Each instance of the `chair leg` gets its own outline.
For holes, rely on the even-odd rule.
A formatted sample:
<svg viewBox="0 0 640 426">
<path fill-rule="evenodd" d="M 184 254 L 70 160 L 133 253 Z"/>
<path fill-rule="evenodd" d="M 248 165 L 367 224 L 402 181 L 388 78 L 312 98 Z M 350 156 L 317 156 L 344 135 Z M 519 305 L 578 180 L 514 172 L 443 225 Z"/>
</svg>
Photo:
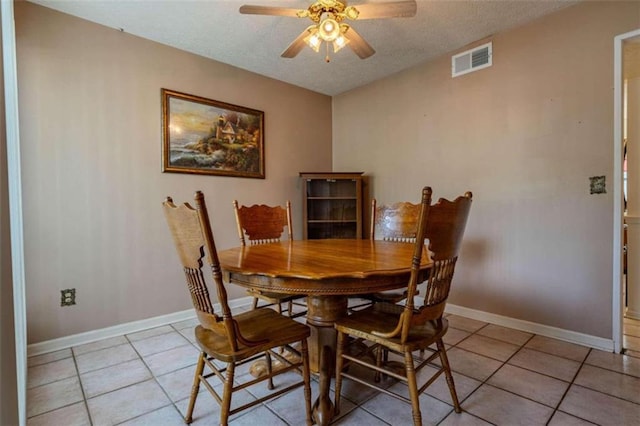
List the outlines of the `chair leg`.
<svg viewBox="0 0 640 426">
<path fill-rule="evenodd" d="M 346 335 L 342 332 L 338 332 L 337 336 L 336 359 L 336 364 L 335 368 L 336 372 L 335 387 L 335 392 L 334 413 L 337 417 L 340 411 L 341 390 L 342 380 L 342 374 L 343 366 L 344 362 L 342 356 L 346 339 Z"/>
<path fill-rule="evenodd" d="M 383 346 L 378 346 L 377 350 L 375 350 L 376 360 L 376 367 L 381 368 L 383 364 L 383 352 L 384 350 L 386 355 L 386 351 L 383 348 Z M 379 371 L 375 371 L 374 378 L 374 382 L 379 383 L 381 379 L 381 372 Z"/>
<path fill-rule="evenodd" d="M 460 414 L 461 409 L 457 395 L 454 380 L 452 375 L 450 366 L 443 341 L 440 339 L 436 341 L 436 342 L 445 376 L 450 392 L 454 406 L 455 412 Z"/>
<path fill-rule="evenodd" d="M 293 314 L 293 301 L 291 300 L 289 300 L 288 305 L 288 314 L 290 318 Z"/>
<path fill-rule="evenodd" d="M 253 310 L 257 309 L 258 303 L 258 298 L 256 297 L 253 298 L 252 308 Z"/>
<path fill-rule="evenodd" d="M 273 391 L 274 387 L 272 373 L 272 360 L 271 355 L 269 351 L 265 351 L 265 355 L 267 367 L 267 373 L 269 377 L 268 382 L 268 389 Z M 280 350 L 282 351 L 283 349 L 281 346 Z"/>
<path fill-rule="evenodd" d="M 228 420 L 231 403 L 231 400 L 234 382 L 235 366 L 235 362 L 231 362 L 227 364 L 226 379 L 223 386 L 223 396 L 221 404 L 220 423 L 221 426 L 228 426 Z"/>
<path fill-rule="evenodd" d="M 193 411 L 198 394 L 199 390 L 200 382 L 200 378 L 203 372 L 205 363 L 204 358 L 206 356 L 204 352 L 200 352 L 196 368 L 188 407 L 186 416 L 185 417 L 185 423 L 190 424 L 192 421 L 192 417 Z"/>
<path fill-rule="evenodd" d="M 410 396 L 412 407 L 412 414 L 413 418 L 414 426 L 421 426 L 422 422 L 420 409 L 419 402 L 419 396 L 417 388 L 417 383 L 414 365 L 413 357 L 411 351 L 404 351 L 406 373 L 408 388 Z"/>
<path fill-rule="evenodd" d="M 300 349 L 303 362 L 303 369 L 304 391 L 305 402 L 306 416 L 306 425 L 311 426 L 313 423 L 312 419 L 311 402 L 310 375 L 310 369 L 308 349 L 308 344 L 306 339 L 301 340 L 301 347 Z"/>
</svg>

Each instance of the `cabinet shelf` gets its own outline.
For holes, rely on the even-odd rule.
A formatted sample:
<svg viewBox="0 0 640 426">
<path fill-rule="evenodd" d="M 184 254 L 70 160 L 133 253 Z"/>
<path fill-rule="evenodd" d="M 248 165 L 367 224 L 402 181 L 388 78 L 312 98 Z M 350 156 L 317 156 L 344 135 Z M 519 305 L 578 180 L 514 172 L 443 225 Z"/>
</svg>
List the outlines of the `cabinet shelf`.
<svg viewBox="0 0 640 426">
<path fill-rule="evenodd" d="M 337 238 L 362 238 L 362 172 L 356 173 L 300 173 L 303 183 L 303 238 L 308 239 Z"/>
</svg>

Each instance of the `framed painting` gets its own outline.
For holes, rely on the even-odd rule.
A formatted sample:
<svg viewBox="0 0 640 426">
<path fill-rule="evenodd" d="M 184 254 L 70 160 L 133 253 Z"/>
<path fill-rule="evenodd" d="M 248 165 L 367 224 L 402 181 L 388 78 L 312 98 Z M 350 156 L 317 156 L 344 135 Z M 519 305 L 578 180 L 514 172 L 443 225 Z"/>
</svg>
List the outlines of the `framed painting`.
<svg viewBox="0 0 640 426">
<path fill-rule="evenodd" d="M 264 179 L 264 112 L 166 89 L 162 89 L 162 107 L 163 147 L 162 152 L 163 172 L 170 172 L 258 178 Z"/>
</svg>

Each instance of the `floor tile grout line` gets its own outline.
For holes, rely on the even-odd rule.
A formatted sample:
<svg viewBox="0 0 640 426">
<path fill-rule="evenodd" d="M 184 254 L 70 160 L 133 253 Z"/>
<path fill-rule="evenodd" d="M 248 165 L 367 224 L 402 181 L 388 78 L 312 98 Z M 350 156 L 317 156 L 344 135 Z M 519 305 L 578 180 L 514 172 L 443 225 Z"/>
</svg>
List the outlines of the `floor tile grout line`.
<svg viewBox="0 0 640 426">
<path fill-rule="evenodd" d="M 79 357 L 96 352 L 107 349 L 112 348 L 124 344 L 123 342 L 111 344 L 107 346 L 95 349 L 89 350 L 83 353 L 75 354 L 74 348 L 77 348 L 97 343 L 98 342 L 106 341 L 112 339 L 116 339 L 120 337 L 124 337 L 126 335 L 122 334 L 122 335 L 113 336 L 108 338 L 100 339 L 90 342 L 75 346 L 71 346 L 68 348 L 72 351 L 74 356 Z"/>
<path fill-rule="evenodd" d="M 576 383 L 572 383 L 572 386 L 580 387 L 581 388 L 604 395 L 608 397 L 614 398 L 621 401 L 627 402 L 634 405 L 638 405 L 640 408 L 640 403 L 627 399 L 596 389 L 583 385 Z"/>
<path fill-rule="evenodd" d="M 555 409 L 554 414 L 556 411 L 560 411 L 564 413 L 564 411 L 558 410 L 560 406 L 569 392 L 573 386 L 581 387 L 604 395 L 634 404 L 640 406 L 640 404 L 634 401 L 631 401 L 627 399 L 621 398 L 615 395 L 575 383 L 575 381 L 585 365 L 590 367 L 599 368 L 609 372 L 620 374 L 624 376 L 634 377 L 627 374 L 621 373 L 617 371 L 611 370 L 587 363 L 589 356 L 594 349 L 589 347 L 589 350 L 584 358 L 566 390 L 563 394 Z M 589 421 L 574 414 L 566 413 L 572 416 L 579 418 L 582 420 Z"/>
<path fill-rule="evenodd" d="M 385 395 L 381 392 L 377 392 L 371 395 L 359 403 L 350 399 L 346 397 L 345 398 L 354 404 L 354 408 L 349 412 L 351 413 L 359 408 L 369 414 L 373 416 L 384 423 L 389 425 L 389 423 L 384 420 L 377 415 L 372 412 L 368 410 L 363 406 L 366 402 L 370 401 L 379 395 Z M 335 388 L 334 390 L 334 403 L 335 401 Z M 390 387 L 394 385 L 388 386 Z M 400 383 L 402 382 L 397 382 Z"/>
<path fill-rule="evenodd" d="M 565 383 L 569 384 L 572 383 L 568 380 L 557 377 L 547 373 L 535 370 L 531 368 L 518 365 L 514 364 L 509 364 L 510 366 L 522 369 L 527 371 L 532 372 L 545 377 L 550 378 L 561 381 Z M 543 354 L 547 355 L 558 356 L 551 354 L 544 352 L 538 351 L 534 349 L 522 347 L 521 349 L 525 349 Z M 566 358 L 558 357 L 564 360 L 571 361 L 575 362 L 579 364 L 579 362 L 574 360 L 570 360 Z M 514 355 L 517 355 L 518 350 Z M 510 361 L 513 357 L 509 358 Z M 509 361 L 505 362 L 506 363 Z"/>
<path fill-rule="evenodd" d="M 574 359 L 565 357 L 549 352 L 539 350 L 534 348 L 526 347 L 526 344 L 537 335 L 533 334 L 527 341 L 520 346 L 518 350 L 511 355 L 506 361 L 491 357 L 473 350 L 460 347 L 457 346 L 458 344 L 450 346 L 464 351 L 506 364 L 518 353 L 523 349 L 559 358 L 567 361 L 571 361 L 579 364 L 583 363 Z M 508 365 L 519 368 L 551 378 L 562 381 L 566 383 L 572 383 L 567 380 L 556 377 L 546 373 L 513 364 Z M 607 370 L 630 376 L 629 374 L 621 373 L 615 370 L 611 370 L 601 367 L 599 367 Z M 458 343 L 460 343 L 467 338 L 465 338 Z M 586 363 L 586 356 L 584 361 Z M 598 367 L 600 366 L 595 365 L 594 366 Z M 473 377 L 464 375 L 467 377 Z M 458 374 L 462 373 L 457 372 Z"/>
<path fill-rule="evenodd" d="M 490 386 L 542 405 L 554 409 L 546 423 L 547 426 L 558 411 L 562 412 L 559 408 L 566 395 L 574 384 L 576 378 L 589 356 L 593 348 L 587 348 L 589 349 L 581 362 L 555 354 L 532 348 L 527 348 L 526 345 L 538 335 L 534 333 L 525 343 L 505 361 L 501 367 L 496 370 L 479 386 L 465 398 L 465 400 L 478 390 L 483 385 Z M 553 407 L 503 388 L 487 383 L 497 372 L 506 365 L 509 365 L 529 371 L 538 374 L 568 383 L 568 385 L 559 401 L 555 407 Z M 550 355 L 570 361 L 579 362 L 580 364 L 574 376 L 570 382 L 558 378 L 541 372 L 514 365 L 508 363 L 516 354 L 520 352 L 523 348 L 548 355 Z M 572 414 L 568 414 L 583 420 L 587 420 Z M 606 395 L 614 397 L 616 396 L 600 392 Z M 464 350 L 462 347 L 458 349 Z M 483 327 L 477 331 L 480 331 Z M 476 353 L 471 351 L 469 352 Z"/>
<path fill-rule="evenodd" d="M 489 380 L 495 375 L 497 371 L 501 370 L 508 362 L 512 358 L 525 347 L 528 342 L 532 340 L 535 336 L 535 334 L 525 341 L 506 361 L 496 360 L 503 364 L 482 381 L 462 373 L 456 371 L 456 373 L 461 375 L 481 382 L 478 386 L 459 402 L 460 406 L 463 411 L 491 424 L 492 422 L 477 415 L 471 413 L 465 409 L 462 409 L 462 404 L 466 401 L 484 385 L 490 386 L 505 391 L 504 389 L 498 388 L 488 383 Z M 489 325 L 489 323 L 486 324 L 467 336 L 455 345 L 451 346 L 464 351 L 466 349 L 456 346 L 460 343 L 483 329 Z M 469 351 L 466 351 L 477 355 L 484 356 L 484 355 Z M 495 360 L 495 359 L 488 357 L 487 358 Z M 523 396 L 519 395 L 517 396 L 521 397 Z M 510 392 L 515 395 L 517 394 Z"/>
<path fill-rule="evenodd" d="M 36 415 L 28 417 L 31 418 L 45 414 L 82 402 L 83 402 L 88 413 L 89 413 L 87 401 L 92 398 L 87 398 L 77 363 L 76 356 L 71 346 L 70 349 L 72 354 L 68 357 L 63 358 L 46 363 L 33 366 L 31 368 L 40 366 L 67 359 L 72 359 L 74 364 L 75 374 L 67 377 L 63 377 L 50 381 L 28 389 L 33 389 L 73 378 L 75 377 L 78 381 L 79 386 L 82 394 L 82 401 L 78 401 L 58 407 Z M 105 367 L 100 369 L 91 370 L 84 373 L 89 373 L 109 367 Z M 129 361 L 124 361 L 114 365 L 118 365 Z"/>
<path fill-rule="evenodd" d="M 149 378 L 115 388 L 105 392 L 89 397 L 86 394 L 82 385 L 81 375 L 78 369 L 78 379 L 80 382 L 83 393 L 83 397 L 89 416 L 91 415 L 88 405 L 89 400 L 107 395 L 150 380 Z M 153 379 L 160 387 L 165 394 L 164 388 L 155 380 L 155 376 L 152 371 L 151 371 L 142 357 L 133 346 L 125 335 L 123 335 L 128 342 L 120 344 L 121 345 L 127 344 L 131 346 L 138 358 L 143 364 Z M 124 364 L 136 360 L 135 358 L 134 358 L 105 367 L 98 369 L 92 370 L 82 373 L 83 374 L 91 373 Z M 155 409 L 151 411 L 122 421 L 125 422 L 149 413 L 155 411 Z M 170 404 L 165 405 L 165 406 L 157 408 L 160 409 L 170 405 Z M 172 398 L 168 398 L 171 403 L 173 403 Z M 90 416 L 90 421 L 93 422 Z"/>
<path fill-rule="evenodd" d="M 619 374 L 619 375 L 638 379 L 640 382 L 640 377 L 620 372 L 621 371 L 611 370 L 597 365 L 589 364 L 587 361 L 590 355 L 595 349 L 589 347 L 589 350 L 581 363 L 572 380 L 570 384 L 558 405 L 558 407 L 572 386 L 578 386 L 582 388 L 586 389 L 614 398 L 634 404 L 640 406 L 640 403 L 614 395 L 610 393 L 606 392 L 583 385 L 574 382 L 585 365 L 589 367 L 601 369 L 606 371 L 610 373 Z"/>
<path fill-rule="evenodd" d="M 33 358 L 58 352 L 62 351 L 69 350 L 69 356 L 66 356 L 58 359 L 54 359 L 49 361 L 33 365 L 28 365 L 28 369 L 36 368 L 42 366 L 47 365 L 67 359 L 71 358 L 73 357 L 73 353 L 71 351 L 71 347 L 63 349 L 62 349 L 55 351 L 49 352 L 31 357 L 27 357 L 29 358 Z"/>
<path fill-rule="evenodd" d="M 151 411 L 143 413 L 140 414 L 130 418 L 126 419 L 114 424 L 113 426 L 118 426 L 134 420 L 138 419 L 155 412 L 166 408 L 172 406 L 172 403 L 156 408 Z"/>
<path fill-rule="evenodd" d="M 640 374 L 637 375 L 633 374 L 625 373 L 625 372 L 609 368 L 605 366 L 592 364 L 585 362 L 585 365 L 589 367 L 594 368 L 605 371 L 605 372 L 618 374 L 622 376 L 629 377 L 634 379 L 638 379 L 640 382 Z M 640 404 L 640 402 L 637 403 Z M 585 387 L 587 386 L 582 386 Z"/>
<path fill-rule="evenodd" d="M 93 426 L 93 421 L 90 410 L 89 411 L 88 400 L 84 388 L 84 384 L 83 384 L 76 358 L 75 351 L 71 348 L 70 348 L 73 361 L 77 376 L 77 379 L 79 384 L 83 399 L 82 401 L 86 411 L 90 426 Z"/>
<path fill-rule="evenodd" d="M 133 345 L 131 339 L 126 335 L 124 335 L 125 339 L 128 341 L 132 348 L 143 364 L 151 376 L 153 380 L 158 386 L 162 391 L 167 398 L 170 404 L 160 408 L 166 407 L 170 405 L 177 411 L 180 417 L 184 420 L 184 418 L 176 404 L 162 385 L 158 380 L 155 374 L 151 369 L 147 363 L 142 355 L 138 352 L 137 348 Z M 150 413 L 156 410 L 153 410 L 136 417 L 139 417 Z M 167 352 L 165 351 L 158 352 L 158 353 Z M 125 421 L 131 420 L 130 418 Z M 137 383 L 142 383 L 141 381 Z"/>
<path fill-rule="evenodd" d="M 557 412 L 564 414 L 568 416 L 577 418 L 578 419 L 591 425 L 600 426 L 599 424 L 574 414 L 573 414 L 559 409 L 554 412 L 554 416 Z M 545 426 L 549 426 L 550 421 L 548 422 L 547 422 Z"/>
<path fill-rule="evenodd" d="M 496 361 L 502 362 L 502 365 L 490 375 L 475 389 L 460 402 L 460 405 L 480 389 L 484 385 L 490 386 L 497 389 L 504 391 L 533 402 L 554 409 L 546 424 L 548 424 L 558 410 L 558 408 L 571 386 L 582 366 L 586 361 L 591 350 L 591 347 L 581 363 L 579 368 L 571 382 L 566 381 L 540 372 L 522 367 L 514 366 L 526 370 L 562 381 L 568 384 L 567 388 L 560 401 L 555 408 L 527 397 L 491 384 L 487 382 L 500 370 L 506 365 L 513 365 L 508 363 L 512 358 L 524 348 L 549 355 L 556 356 L 560 358 L 578 362 L 573 359 L 560 356 L 559 355 L 526 347 L 529 342 L 538 335 L 533 333 L 508 359 L 504 361 L 493 358 L 487 356 L 458 346 L 458 344 L 466 340 L 491 324 L 487 323 L 461 340 L 457 344 L 450 346 L 478 355 L 483 356 Z M 490 339 L 503 342 L 504 341 L 480 334 L 478 336 L 486 337 Z M 456 371 L 457 374 L 476 380 L 476 379 Z M 475 416 L 485 421 L 488 421 L 480 417 Z M 474 415 L 465 410 L 463 410 L 468 413 Z"/>
<path fill-rule="evenodd" d="M 592 350 L 590 348 L 580 365 L 566 389 L 556 406 L 554 410 L 554 416 L 559 409 L 562 403 L 574 384 L 575 384 L 575 380 L 578 376 L 590 354 Z M 585 420 L 587 420 L 573 414 L 569 414 L 575 417 Z M 552 416 L 546 424 L 548 426 L 553 416 Z"/>
</svg>

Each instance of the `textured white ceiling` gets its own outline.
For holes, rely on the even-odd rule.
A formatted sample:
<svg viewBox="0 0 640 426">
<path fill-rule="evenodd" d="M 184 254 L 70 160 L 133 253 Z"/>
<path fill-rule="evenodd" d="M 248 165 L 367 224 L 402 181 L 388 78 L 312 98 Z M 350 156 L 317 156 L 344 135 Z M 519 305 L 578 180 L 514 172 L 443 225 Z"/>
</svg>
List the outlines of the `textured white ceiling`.
<svg viewBox="0 0 640 426">
<path fill-rule="evenodd" d="M 352 26 L 376 50 L 376 54 L 362 61 L 348 47 L 331 56 L 331 62 L 326 64 L 324 49 L 318 54 L 306 47 L 296 58 L 287 59 L 279 57 L 292 40 L 311 23 L 305 18 L 247 15 L 242 15 L 237 11 L 242 4 L 266 5 L 306 9 L 312 0 L 35 0 L 29 1 L 66 13 L 203 56 L 266 76 L 328 95 L 336 95 L 448 53 L 475 41 L 520 25 L 562 8 L 575 4 L 581 0 L 502 0 L 498 1 L 478 0 L 454 0 L 436 1 L 418 0 L 417 15 L 411 18 L 394 18 L 351 22 Z M 383 2 L 387 0 L 352 0 L 351 5 Z"/>
</svg>

